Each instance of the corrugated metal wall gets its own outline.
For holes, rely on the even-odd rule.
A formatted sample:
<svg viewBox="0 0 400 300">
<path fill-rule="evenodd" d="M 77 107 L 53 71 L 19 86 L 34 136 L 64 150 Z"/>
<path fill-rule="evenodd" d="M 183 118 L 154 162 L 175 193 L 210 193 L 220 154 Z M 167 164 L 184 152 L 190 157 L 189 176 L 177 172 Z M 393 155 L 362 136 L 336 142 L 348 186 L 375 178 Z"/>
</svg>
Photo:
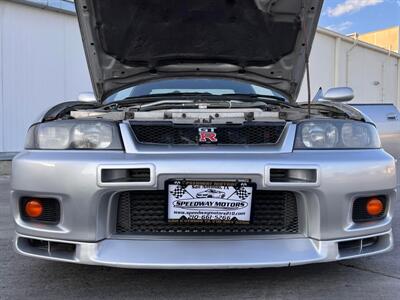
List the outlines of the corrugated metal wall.
<svg viewBox="0 0 400 300">
<path fill-rule="evenodd" d="M 86 63 L 77 21 L 75 16 L 13 3 L 6 1 L 0 1 L 0 106 L 0 134 L 0 151 L 20 151 L 23 147 L 25 134 L 28 127 L 45 110 L 59 102 L 76 99 L 77 95 L 83 91 L 91 90 L 91 85 Z"/>
<path fill-rule="evenodd" d="M 28 6 L 0 0 L 0 152 L 9 151 L 20 151 L 23 147 L 26 131 L 31 123 L 46 109 L 60 102 L 75 99 L 80 92 L 90 90 L 91 86 L 76 18 L 72 15 Z M 335 86 L 353 86 L 356 96 L 355 102 L 391 102 L 398 104 L 400 100 L 400 56 L 381 51 L 376 48 L 363 45 L 354 45 L 352 40 L 325 30 L 318 31 L 311 56 L 311 80 L 313 94 L 320 86 L 326 89 Z M 307 100 L 304 82 L 299 101 Z"/>
<path fill-rule="evenodd" d="M 316 92 L 320 86 L 325 90 L 331 87 L 345 86 L 349 86 L 353 88 L 355 93 L 355 98 L 352 102 L 365 103 L 395 103 L 397 106 L 400 102 L 400 55 L 396 53 L 392 53 L 377 47 L 357 41 L 324 29 L 319 29 L 314 42 L 310 58 L 311 80 L 312 91 Z M 307 99 L 305 84 L 305 80 L 299 97 L 299 101 Z"/>
</svg>

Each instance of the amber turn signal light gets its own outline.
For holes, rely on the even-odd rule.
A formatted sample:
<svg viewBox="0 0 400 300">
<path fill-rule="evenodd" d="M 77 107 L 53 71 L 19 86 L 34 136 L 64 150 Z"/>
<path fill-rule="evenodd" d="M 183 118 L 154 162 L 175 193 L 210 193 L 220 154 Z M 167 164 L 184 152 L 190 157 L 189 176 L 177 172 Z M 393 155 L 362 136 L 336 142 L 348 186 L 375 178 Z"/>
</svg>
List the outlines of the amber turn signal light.
<svg viewBox="0 0 400 300">
<path fill-rule="evenodd" d="M 366 208 L 367 212 L 370 216 L 377 216 L 383 213 L 384 207 L 384 205 L 382 201 L 378 198 L 370 198 L 367 202 Z"/>
<path fill-rule="evenodd" d="M 28 200 L 25 205 L 25 211 L 26 215 L 32 218 L 36 218 L 41 216 L 43 212 L 43 206 L 41 202 L 39 200 L 35 199 L 30 199 L 32 200 Z"/>
</svg>

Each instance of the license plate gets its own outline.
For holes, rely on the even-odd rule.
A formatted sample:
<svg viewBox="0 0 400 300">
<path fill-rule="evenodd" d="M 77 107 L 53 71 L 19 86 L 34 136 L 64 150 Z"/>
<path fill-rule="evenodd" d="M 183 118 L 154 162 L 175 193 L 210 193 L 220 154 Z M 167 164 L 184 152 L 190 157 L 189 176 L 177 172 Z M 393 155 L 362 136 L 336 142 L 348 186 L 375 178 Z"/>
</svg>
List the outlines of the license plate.
<svg viewBox="0 0 400 300">
<path fill-rule="evenodd" d="M 215 182 L 201 181 L 177 180 L 168 184 L 168 222 L 173 223 L 214 223 L 237 224 L 249 224 L 251 219 L 251 212 L 253 189 L 253 184 L 246 182 L 227 182 L 217 181 Z"/>
</svg>

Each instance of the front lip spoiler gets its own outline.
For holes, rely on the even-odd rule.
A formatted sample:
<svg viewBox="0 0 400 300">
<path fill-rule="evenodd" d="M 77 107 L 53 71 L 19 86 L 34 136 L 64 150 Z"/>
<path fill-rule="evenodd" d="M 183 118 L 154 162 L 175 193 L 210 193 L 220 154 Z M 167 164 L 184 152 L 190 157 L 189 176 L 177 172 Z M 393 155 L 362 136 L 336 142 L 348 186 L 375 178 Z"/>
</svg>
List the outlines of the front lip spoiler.
<svg viewBox="0 0 400 300">
<path fill-rule="evenodd" d="M 38 238 L 21 235 L 17 233 L 14 242 L 14 247 L 18 253 L 31 257 L 82 264 L 127 268 L 152 269 L 219 269 L 282 267 L 334 261 L 369 256 L 390 251 L 393 247 L 393 235 L 391 230 L 383 233 L 342 240 L 319 241 L 308 238 L 300 238 L 252 239 L 245 236 L 241 239 L 231 239 L 226 237 L 222 239 L 193 238 L 185 239 L 148 239 L 144 238 L 138 239 L 107 239 L 94 243 L 89 243 L 41 239 L 41 241 L 60 243 L 65 243 L 76 247 L 73 253 L 54 252 L 44 249 L 37 249 L 28 243 L 29 239 L 38 239 Z M 355 241 L 377 237 L 377 243 L 355 252 L 341 252 L 338 246 L 340 242 Z"/>
</svg>

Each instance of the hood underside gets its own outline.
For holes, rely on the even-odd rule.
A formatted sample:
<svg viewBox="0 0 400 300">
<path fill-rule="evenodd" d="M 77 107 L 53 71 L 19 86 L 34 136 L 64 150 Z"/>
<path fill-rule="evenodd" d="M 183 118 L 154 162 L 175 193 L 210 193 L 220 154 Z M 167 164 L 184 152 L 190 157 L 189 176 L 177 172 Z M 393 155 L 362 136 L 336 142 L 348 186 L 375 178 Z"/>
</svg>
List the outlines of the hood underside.
<svg viewBox="0 0 400 300">
<path fill-rule="evenodd" d="M 101 101 L 115 92 L 128 86 L 146 81 L 171 77 L 196 76 L 235 78 L 274 88 L 294 101 L 297 97 L 304 74 L 306 57 L 310 51 L 322 6 L 323 0 L 137 0 L 75 0 L 85 50 L 93 85 L 97 98 Z"/>
</svg>

